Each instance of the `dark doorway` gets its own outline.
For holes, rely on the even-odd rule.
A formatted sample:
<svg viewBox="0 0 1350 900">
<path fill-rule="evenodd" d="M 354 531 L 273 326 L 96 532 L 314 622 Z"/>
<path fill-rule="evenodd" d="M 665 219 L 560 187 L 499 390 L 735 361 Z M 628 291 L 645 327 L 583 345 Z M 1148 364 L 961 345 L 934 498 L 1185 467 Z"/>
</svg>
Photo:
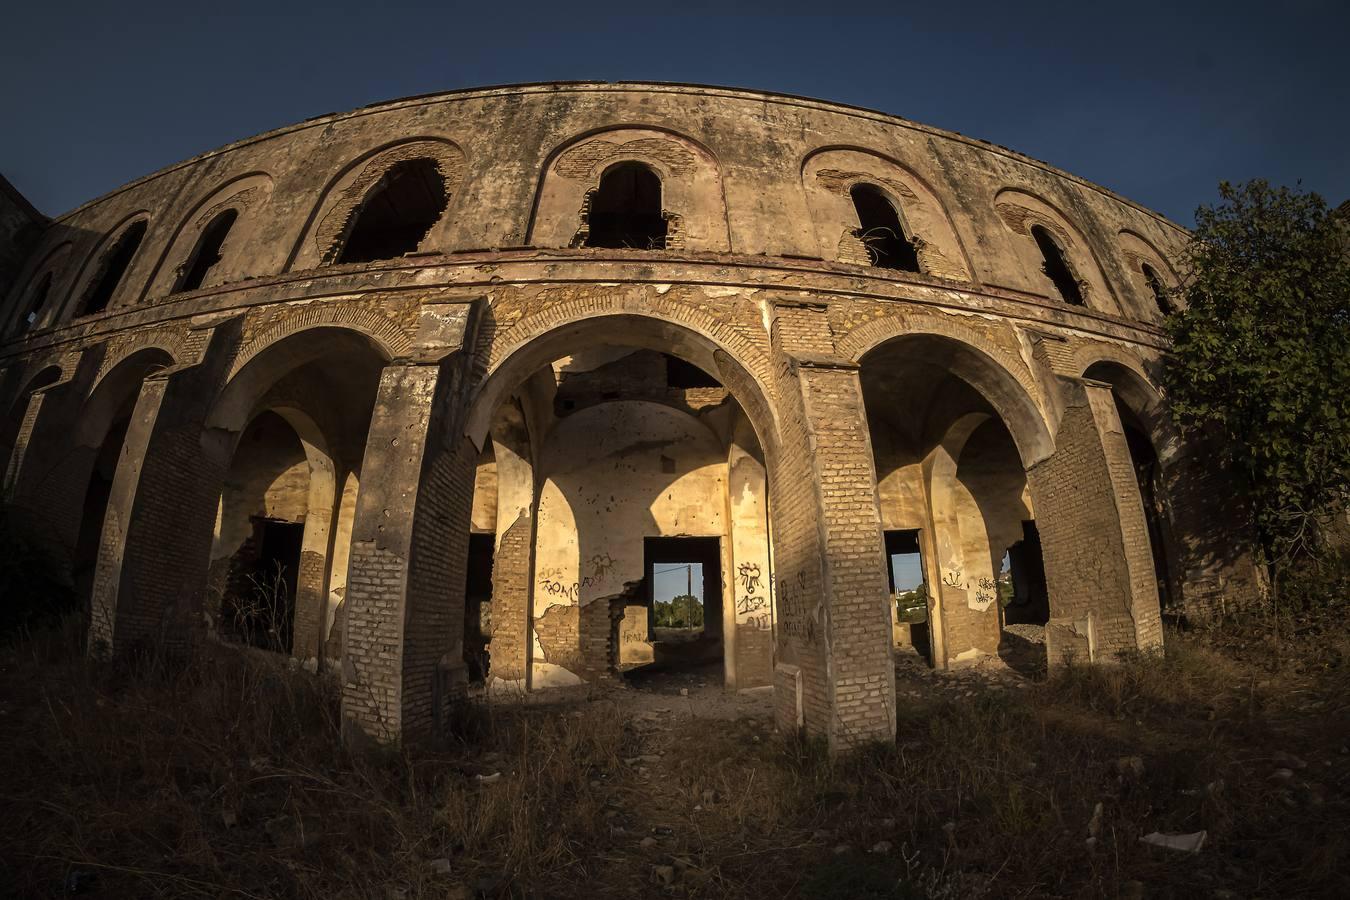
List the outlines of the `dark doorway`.
<svg viewBox="0 0 1350 900">
<path fill-rule="evenodd" d="M 465 595 L 464 636 L 464 657 L 470 681 L 484 682 L 490 670 L 490 657 L 488 648 L 491 632 L 491 627 L 495 535 L 491 533 L 470 533 L 469 540 Z"/>
<path fill-rule="evenodd" d="M 1026 624 L 1044 626 L 1049 620 L 1049 600 L 1040 539 L 1038 531 L 1034 521 L 1024 521 L 1022 525 L 1023 539 L 1007 549 L 1006 559 L 1012 595 L 1006 598 L 1003 608 L 1004 624 Z M 1004 595 L 1003 584 L 1005 579 L 1000 577 L 1000 593 Z"/>
<path fill-rule="evenodd" d="M 723 644 L 721 555 L 719 537 L 694 538 L 646 538 L 644 542 L 645 590 L 654 663 L 646 668 L 656 670 L 722 667 Z"/>
<path fill-rule="evenodd" d="M 651 169 L 641 163 L 621 163 L 606 171 L 591 198 L 587 219 L 588 233 L 585 245 L 590 247 L 648 249 L 665 249 L 668 223 L 662 213 L 662 187 L 660 179 Z"/>
<path fill-rule="evenodd" d="M 232 578 L 227 606 L 227 616 L 237 636 L 250 645 L 274 651 L 289 653 L 292 647 L 295 599 L 304 525 L 254 515 L 251 519 L 254 533 L 235 556 L 237 574 L 244 576 Z"/>
<path fill-rule="evenodd" d="M 928 664 L 933 664 L 929 625 L 928 594 L 920 545 L 920 533 L 918 529 L 884 531 L 884 539 L 889 587 L 892 600 L 896 608 L 896 621 L 909 629 L 910 643 Z"/>
</svg>

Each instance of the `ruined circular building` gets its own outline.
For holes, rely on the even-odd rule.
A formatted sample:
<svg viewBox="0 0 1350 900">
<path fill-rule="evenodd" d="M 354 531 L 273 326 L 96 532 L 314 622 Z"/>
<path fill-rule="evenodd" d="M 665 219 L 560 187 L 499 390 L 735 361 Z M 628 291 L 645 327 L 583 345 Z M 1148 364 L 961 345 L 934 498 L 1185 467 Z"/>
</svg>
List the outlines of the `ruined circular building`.
<svg viewBox="0 0 1350 900">
<path fill-rule="evenodd" d="M 1225 492 L 1206 462 L 1170 429 L 1155 383 L 1185 230 L 1109 191 L 1003 148 L 871 111 L 783 95 L 683 85 L 566 83 L 473 90 L 408 99 L 306 121 L 173 165 L 48 222 L 10 197 L 0 347 L 0 461 L 9 512 L 62 555 L 90 616 L 91 653 L 227 639 L 268 647 L 338 674 L 348 726 L 385 740 L 433 735 L 474 680 L 535 690 L 652 668 L 705 667 L 736 689 L 772 685 L 777 721 L 845 745 L 895 734 L 895 655 L 915 653 L 944 668 L 1036 646 L 1051 665 L 1161 647 L 1163 610 L 1201 610 L 1250 589 L 1250 564 L 1227 549 Z"/>
</svg>

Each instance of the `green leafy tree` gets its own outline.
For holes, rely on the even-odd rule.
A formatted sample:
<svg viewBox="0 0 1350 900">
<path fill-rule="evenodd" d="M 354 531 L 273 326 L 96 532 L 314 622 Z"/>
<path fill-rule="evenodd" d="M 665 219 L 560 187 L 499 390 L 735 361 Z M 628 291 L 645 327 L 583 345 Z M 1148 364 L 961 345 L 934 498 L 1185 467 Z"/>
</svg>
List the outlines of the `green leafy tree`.
<svg viewBox="0 0 1350 900">
<path fill-rule="evenodd" d="M 1204 436 L 1219 458 L 1241 479 L 1264 563 L 1271 564 L 1272 583 L 1277 591 L 1279 572 L 1293 560 L 1319 553 L 1323 525 L 1350 497 L 1350 229 L 1346 208 L 1332 210 L 1317 194 L 1256 181 L 1220 185 L 1220 203 L 1199 209 L 1181 293 L 1186 307 L 1168 319 L 1173 349 L 1165 369 L 1166 389 L 1174 415 L 1185 430 Z"/>
</svg>

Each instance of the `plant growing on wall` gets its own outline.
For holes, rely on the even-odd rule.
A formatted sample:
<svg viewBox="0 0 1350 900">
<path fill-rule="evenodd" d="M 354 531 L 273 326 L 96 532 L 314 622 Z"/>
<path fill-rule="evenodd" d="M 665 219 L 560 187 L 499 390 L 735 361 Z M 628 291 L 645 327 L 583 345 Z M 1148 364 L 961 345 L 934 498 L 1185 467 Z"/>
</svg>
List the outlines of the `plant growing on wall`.
<svg viewBox="0 0 1350 900">
<path fill-rule="evenodd" d="M 1321 555 L 1328 522 L 1343 513 L 1350 490 L 1350 218 L 1347 206 L 1334 211 L 1316 194 L 1256 180 L 1242 184 L 1221 183 L 1219 203 L 1198 209 L 1182 293 L 1186 308 L 1170 317 L 1167 326 L 1174 347 L 1163 377 L 1173 413 L 1183 428 L 1207 437 L 1216 454 L 1242 480 L 1264 563 L 1269 565 L 1277 601 L 1279 574 L 1291 561 Z"/>
</svg>

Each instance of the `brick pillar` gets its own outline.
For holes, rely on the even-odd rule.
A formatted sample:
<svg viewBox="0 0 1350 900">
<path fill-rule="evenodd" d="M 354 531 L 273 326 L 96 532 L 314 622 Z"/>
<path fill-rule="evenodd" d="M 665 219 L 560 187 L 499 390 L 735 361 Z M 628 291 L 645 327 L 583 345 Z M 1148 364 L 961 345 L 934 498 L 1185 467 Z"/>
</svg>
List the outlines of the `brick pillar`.
<svg viewBox="0 0 1350 900">
<path fill-rule="evenodd" d="M 491 677 L 530 685 L 534 554 L 538 508 L 530 446 L 523 415 L 509 403 L 493 423 L 492 435 L 498 480 L 496 545 L 493 558 L 492 635 L 490 646 Z"/>
<path fill-rule="evenodd" d="M 28 447 L 47 396 L 47 390 L 41 389 L 31 393 L 27 398 L 26 406 L 14 444 L 12 448 L 4 472 L 2 497 L 7 502 L 13 500 Z"/>
<path fill-rule="evenodd" d="M 1070 655 L 1079 661 L 1105 660 L 1124 650 L 1159 648 L 1162 642 L 1160 609 L 1146 522 L 1131 459 L 1109 385 L 1084 379 L 1059 379 L 1064 406 L 1053 455 L 1031 467 L 1028 476 L 1042 544 L 1052 615 L 1045 634 L 1050 665 L 1061 664 Z"/>
<path fill-rule="evenodd" d="M 225 382 L 238 338 L 238 321 L 218 325 L 193 338 L 201 354 L 143 382 L 115 475 L 101 534 L 95 571 L 94 602 L 103 621 L 92 628 L 111 628 L 113 652 L 148 643 L 174 650 L 182 650 L 202 636 L 210 557 L 219 499 L 233 445 L 227 435 L 205 430 L 206 415 Z"/>
<path fill-rule="evenodd" d="M 346 599 L 343 707 L 346 733 L 390 741 L 430 736 L 445 719 L 452 700 L 464 693 L 466 677 L 462 653 L 464 595 L 475 450 L 447 418 L 458 399 L 443 365 L 394 363 L 382 372 L 368 437 L 353 528 Z"/>
<path fill-rule="evenodd" d="M 779 660 L 774 676 L 780 728 L 796 725 L 795 704 L 807 732 L 827 737 L 832 750 L 895 738 L 895 696 L 888 587 L 873 459 L 856 364 L 822 354 L 830 333 L 822 306 L 782 303 L 775 305 L 773 334 L 778 372 L 781 440 L 780 457 L 771 473 L 770 502 L 773 525 Z"/>
<path fill-rule="evenodd" d="M 126 550 L 127 528 L 140 485 L 142 472 L 168 384 L 165 377 L 151 377 L 142 382 L 114 475 L 101 531 L 91 593 L 90 608 L 89 647 L 91 653 L 102 655 L 118 645 L 122 630 L 118 626 L 118 599 Z"/>
</svg>

